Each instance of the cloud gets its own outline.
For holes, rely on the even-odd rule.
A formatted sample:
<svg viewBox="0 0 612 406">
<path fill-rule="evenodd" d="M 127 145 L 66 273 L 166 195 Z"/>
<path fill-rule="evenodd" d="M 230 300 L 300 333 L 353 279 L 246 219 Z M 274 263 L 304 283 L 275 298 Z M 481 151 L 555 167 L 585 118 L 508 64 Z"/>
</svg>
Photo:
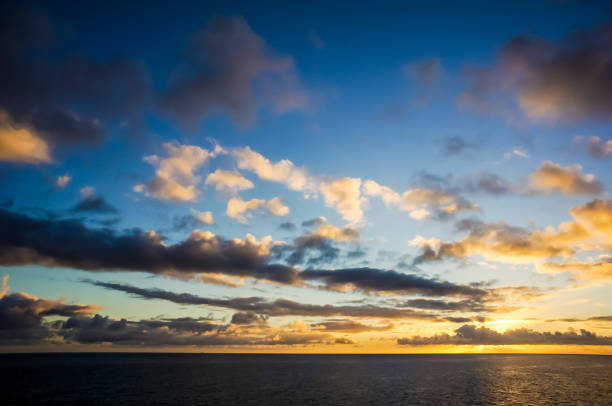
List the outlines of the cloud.
<svg viewBox="0 0 612 406">
<path fill-rule="evenodd" d="M 77 220 L 40 220 L 0 209 L 0 265 L 13 266 L 35 264 L 51 267 L 66 267 L 90 271 L 132 271 L 191 278 L 201 273 L 222 273 L 230 276 L 259 278 L 289 284 L 296 283 L 297 271 L 291 267 L 267 264 L 269 250 L 268 245 L 272 243 L 271 237 L 265 237 L 259 241 L 249 234 L 243 239 L 237 238 L 226 240 L 209 232 L 195 230 L 183 241 L 173 245 L 166 244 L 159 235 L 152 231 L 145 232 L 134 228 L 121 234 L 108 229 L 90 229 Z"/>
<path fill-rule="evenodd" d="M 360 230 L 352 226 L 347 226 L 340 228 L 327 224 L 325 218 L 321 217 L 304 222 L 308 224 L 319 224 L 317 230 L 305 234 L 295 239 L 292 244 L 285 244 L 274 247 L 273 251 L 277 259 L 287 255 L 286 261 L 292 265 L 305 263 L 311 265 L 324 263 L 328 264 L 337 259 L 340 250 L 332 244 L 332 241 L 341 242 L 357 242 L 360 238 Z"/>
<path fill-rule="evenodd" d="M 49 16 L 35 7 L 21 7 L 15 5 L 2 7 L 0 13 L 3 17 L 0 29 L 0 37 L 15 39 L 0 42 L 0 110 L 7 113 L 19 128 L 27 128 L 30 135 L 30 144 L 35 144 L 26 155 L 30 162 L 46 162 L 50 160 L 47 146 L 53 146 L 79 143 L 93 145 L 99 144 L 107 135 L 104 125 L 107 120 L 119 119 L 129 124 L 136 120 L 147 101 L 151 89 L 149 77 L 143 62 L 138 60 L 119 58 L 95 61 L 83 55 L 66 54 L 58 51 L 64 49 L 63 37 Z M 26 135 L 21 133 L 22 143 Z M 0 138 L 7 138 L 6 134 Z"/>
<path fill-rule="evenodd" d="M 582 252 L 612 249 L 612 201 L 596 199 L 588 203 L 572 207 L 569 211 L 574 220 L 560 224 L 558 228 L 549 227 L 543 230 L 530 231 L 500 223 L 487 224 L 476 222 L 461 228 L 470 232 L 457 242 L 441 242 L 437 240 L 434 244 L 419 236 L 414 243 L 421 248 L 421 254 L 415 259 L 415 263 L 439 260 L 443 258 L 467 258 L 473 255 L 479 255 L 488 260 L 510 263 L 537 263 L 553 258 L 568 260 L 580 249 Z"/>
<path fill-rule="evenodd" d="M 364 181 L 364 193 L 369 196 L 379 196 L 387 206 L 396 205 L 401 204 L 401 198 L 399 194 L 389 187 L 380 185 L 374 181 L 370 180 Z"/>
<path fill-rule="evenodd" d="M 586 195 L 600 195 L 603 190 L 602 186 L 595 178 L 593 174 L 581 174 L 582 166 L 578 165 L 563 167 L 550 161 L 544 161 L 536 171 L 529 175 L 529 183 L 528 187 L 533 191 L 558 192 L 567 196 Z"/>
<path fill-rule="evenodd" d="M 39 342 L 52 336 L 52 332 L 49 326 L 43 321 L 46 316 L 62 316 L 67 317 L 91 314 L 101 308 L 94 305 L 64 304 L 64 299 L 53 300 L 36 297 L 24 292 L 9 293 L 8 274 L 2 280 L 3 289 L 0 295 L 0 345 L 10 345 L 31 344 Z"/>
<path fill-rule="evenodd" d="M 571 323 L 578 322 L 592 321 L 599 322 L 612 322 L 612 315 L 610 316 L 594 316 L 586 318 L 567 318 L 553 319 L 545 320 L 548 322 L 567 322 Z"/>
<path fill-rule="evenodd" d="M 58 175 L 55 181 L 55 186 L 58 188 L 63 188 L 67 186 L 70 181 L 71 181 L 72 177 L 68 175 L 60 175 L 59 177 Z"/>
<path fill-rule="evenodd" d="M 327 219 L 322 216 L 320 216 L 309 220 L 303 221 L 301 225 L 304 227 L 308 227 L 319 226 L 323 224 L 327 223 Z"/>
<path fill-rule="evenodd" d="M 247 218 L 251 215 L 247 212 L 257 211 L 266 208 L 269 213 L 275 216 L 286 216 L 289 212 L 289 208 L 283 204 L 282 200 L 278 196 L 266 202 L 265 200 L 259 199 L 252 199 L 248 201 L 244 201 L 237 197 L 231 197 L 228 202 L 226 212 L 227 216 L 236 220 L 241 223 L 247 223 Z"/>
<path fill-rule="evenodd" d="M 441 219 L 451 216 L 461 211 L 472 210 L 478 210 L 478 206 L 452 193 L 433 187 L 412 188 L 405 191 L 401 195 L 388 187 L 380 185 L 373 181 L 369 180 L 364 183 L 364 193 L 369 196 L 379 196 L 387 206 L 393 205 L 404 211 L 408 211 L 410 216 L 416 220 L 420 220 L 430 217 L 431 213 L 429 209 L 434 210 L 436 218 Z"/>
<path fill-rule="evenodd" d="M 320 190 L 324 197 L 326 205 L 335 209 L 342 215 L 343 219 L 352 222 L 356 222 L 362 219 L 363 215 L 362 207 L 363 201 L 360 193 L 361 183 L 361 179 L 357 178 L 351 178 L 345 177 L 345 178 L 321 182 L 320 186 Z"/>
<path fill-rule="evenodd" d="M 83 212 L 105 214 L 113 214 L 119 212 L 116 208 L 108 203 L 103 197 L 99 196 L 88 195 L 84 197 L 78 204 L 71 209 L 71 211 L 76 212 Z"/>
<path fill-rule="evenodd" d="M 511 184 L 504 179 L 495 174 L 487 172 L 481 172 L 474 178 L 467 178 L 465 188 L 470 192 L 481 192 L 496 196 L 506 195 L 512 192 L 513 188 Z"/>
<path fill-rule="evenodd" d="M 597 136 L 590 136 L 587 145 L 587 150 L 592 157 L 599 159 L 606 159 L 612 157 L 612 139 L 605 141 Z M 574 138 L 574 143 L 579 146 L 584 143 L 584 138 L 580 136 Z"/>
<path fill-rule="evenodd" d="M 594 262 L 573 262 L 560 264 L 548 262 L 536 265 L 536 270 L 541 273 L 552 274 L 557 274 L 567 272 L 574 275 L 574 280 L 601 281 L 612 281 L 612 259 Z"/>
<path fill-rule="evenodd" d="M 214 224 L 213 214 L 209 211 L 202 212 L 191 208 L 190 210 L 190 214 L 181 216 L 175 216 L 173 219 L 173 229 L 179 231 L 189 229 L 194 229 L 203 224 L 210 225 Z"/>
<path fill-rule="evenodd" d="M 196 220 L 198 222 L 204 224 L 213 224 L 214 222 L 212 214 L 210 211 L 202 212 L 192 209 L 191 210 L 192 215 Z"/>
<path fill-rule="evenodd" d="M 247 218 L 245 214 L 250 211 L 255 211 L 265 207 L 266 201 L 261 199 L 252 199 L 248 201 L 244 201 L 237 197 L 233 197 L 229 199 L 227 206 L 226 213 L 227 216 L 236 220 L 241 223 L 247 223 Z"/>
<path fill-rule="evenodd" d="M 448 137 L 443 137 L 439 142 L 441 146 L 441 153 L 446 156 L 450 156 L 459 155 L 469 150 L 477 148 L 478 145 L 467 141 L 463 137 L 457 136 L 452 136 Z"/>
<path fill-rule="evenodd" d="M 200 305 L 230 309 L 273 317 L 295 316 L 310 317 L 324 316 L 329 317 L 334 316 L 376 318 L 430 320 L 434 321 L 437 319 L 435 315 L 423 312 L 418 312 L 413 310 L 390 307 L 383 307 L 371 305 L 355 306 L 309 304 L 296 302 L 288 299 L 267 300 L 260 297 L 244 297 L 228 299 L 217 299 L 194 295 L 187 293 L 175 293 L 158 289 L 148 289 L 117 283 L 112 283 L 93 281 L 87 281 L 93 285 L 107 289 L 121 291 L 145 299 L 157 299 L 185 305 Z"/>
<path fill-rule="evenodd" d="M 25 127 L 16 127 L 9 119 L 6 113 L 0 111 L 0 161 L 15 163 L 26 163 L 31 164 L 50 163 L 54 160 L 52 160 L 47 142 L 42 139 L 32 130 Z"/>
<path fill-rule="evenodd" d="M 298 320 L 293 323 L 282 326 L 278 328 L 262 325 L 253 326 L 240 324 L 218 325 L 204 319 L 185 318 L 156 320 L 150 319 L 131 321 L 124 319 L 115 319 L 96 315 L 92 317 L 73 317 L 64 322 L 57 334 L 64 337 L 65 342 L 77 342 L 83 344 L 106 343 L 128 346 L 287 346 L 321 344 L 326 345 L 341 344 L 345 342 L 337 342 L 333 335 L 311 330 L 303 323 Z"/>
<path fill-rule="evenodd" d="M 186 125 L 193 126 L 200 120 L 217 110 L 227 113 L 234 123 L 241 125 L 249 123 L 257 109 L 264 107 L 276 113 L 306 109 L 309 105 L 308 93 L 302 88 L 293 58 L 276 56 L 261 37 L 254 33 L 245 20 L 236 16 L 219 16 L 209 20 L 204 29 L 195 33 L 189 43 L 182 64 L 171 73 L 169 84 L 162 97 L 162 106 Z"/>
<path fill-rule="evenodd" d="M 535 119 L 560 120 L 566 121 L 593 118 L 611 119 L 612 113 L 612 102 L 609 96 L 612 92 L 612 25 L 608 24 L 593 29 L 576 31 L 555 42 L 527 35 L 518 35 L 509 40 L 498 53 L 496 62 L 490 66 L 473 72 L 468 90 L 461 98 L 462 102 L 472 104 L 482 109 L 495 104 L 492 100 L 498 94 L 510 94 L 527 117 Z"/>
<path fill-rule="evenodd" d="M 290 160 L 284 160 L 274 163 L 260 154 L 246 147 L 232 149 L 230 153 L 236 158 L 237 165 L 240 169 L 254 171 L 260 179 L 286 184 L 289 189 L 303 192 L 306 198 L 322 195 L 326 205 L 340 214 L 344 220 L 356 223 L 362 220 L 364 215 L 364 208 L 367 203 L 367 196 L 379 196 L 387 206 L 395 206 L 410 213 L 413 218 L 420 219 L 431 217 L 438 219 L 446 219 L 461 211 L 478 210 L 478 206 L 449 191 L 445 191 L 436 187 L 415 188 L 407 190 L 401 195 L 389 187 L 381 185 L 372 180 L 363 181 L 359 178 L 346 177 L 342 178 L 334 178 L 323 176 L 312 176 L 305 168 L 295 166 Z"/>
<path fill-rule="evenodd" d="M 438 280 L 425 278 L 417 275 L 400 273 L 395 271 L 370 268 L 355 268 L 351 269 L 321 270 L 305 270 L 300 273 L 300 277 L 305 280 L 316 280 L 324 282 L 325 287 L 336 290 L 358 290 L 371 293 L 416 294 L 427 296 L 479 297 L 485 295 L 486 291 L 482 289 L 465 285 L 460 285 Z"/>
<path fill-rule="evenodd" d="M 400 345 L 409 345 L 413 346 L 428 345 L 612 345 L 612 337 L 606 337 L 598 336 L 594 333 L 583 329 L 578 333 L 574 331 L 562 332 L 539 332 L 525 328 L 521 329 L 509 330 L 503 333 L 500 333 L 483 326 L 479 328 L 471 325 L 465 325 L 455 330 L 455 335 L 441 334 L 430 337 L 424 337 L 416 336 L 409 338 L 401 338 L 396 341 Z"/>
<path fill-rule="evenodd" d="M 251 189 L 254 187 L 253 183 L 244 177 L 239 173 L 235 171 L 230 171 L 218 169 L 208 175 L 205 181 L 205 184 L 214 186 L 216 190 L 225 190 L 234 193 L 240 190 Z"/>
<path fill-rule="evenodd" d="M 133 229 L 118 233 L 107 228 L 100 229 L 88 228 L 80 220 L 37 219 L 0 209 L 0 266 L 41 265 L 47 267 L 64 267 L 95 272 L 128 271 L 143 272 L 181 278 L 197 278 L 201 276 L 218 275 L 241 278 L 252 278 L 290 285 L 298 285 L 304 282 L 321 282 L 325 288 L 336 290 L 359 290 L 371 293 L 411 293 L 429 296 L 479 296 L 487 293 L 483 289 L 425 278 L 420 276 L 372 268 L 324 269 L 311 269 L 302 271 L 292 266 L 271 263 L 273 249 L 279 245 L 269 235 L 259 240 L 249 234 L 242 238 L 225 239 L 208 231 L 194 230 L 185 240 L 169 245 L 156 232 Z"/>
<path fill-rule="evenodd" d="M 281 230 L 290 231 L 294 230 L 297 228 L 295 224 L 293 222 L 289 221 L 288 222 L 284 222 L 279 225 L 279 227 Z"/>
<path fill-rule="evenodd" d="M 314 236 L 332 240 L 340 242 L 353 241 L 359 241 L 361 233 L 359 229 L 355 227 L 350 225 L 346 226 L 340 228 L 329 224 L 323 223 L 318 226 L 317 230 L 311 233 L 307 234 L 307 236 Z"/>
<path fill-rule="evenodd" d="M 250 324 L 265 323 L 267 318 L 253 312 L 237 312 L 232 315 L 231 324 Z"/>
<path fill-rule="evenodd" d="M 272 215 L 277 216 L 285 216 L 289 214 L 290 210 L 288 206 L 284 205 L 283 200 L 279 197 L 275 197 L 267 202 L 267 206 L 268 210 Z"/>
<path fill-rule="evenodd" d="M 149 183 L 137 185 L 133 188 L 135 192 L 144 193 L 148 196 L 163 200 L 169 200 L 177 202 L 196 200 L 200 193 L 195 187 L 201 178 L 193 172 L 196 170 L 217 154 L 217 150 L 211 152 L 198 146 L 188 145 L 182 145 L 170 143 L 164 143 L 163 145 L 168 157 L 162 159 L 156 155 L 146 156 L 144 160 L 156 168 L 155 176 Z"/>
<path fill-rule="evenodd" d="M 260 179 L 285 184 L 288 188 L 292 190 L 308 192 L 314 190 L 314 181 L 310 176 L 305 168 L 296 167 L 291 161 L 285 159 L 273 164 L 270 160 L 266 158 L 262 155 L 252 150 L 248 147 L 236 148 L 230 152 L 236 159 L 238 168 L 254 172 Z"/>
<path fill-rule="evenodd" d="M 328 320 L 323 322 L 311 324 L 311 328 L 316 329 L 335 332 L 356 333 L 375 331 L 388 331 L 393 328 L 393 324 L 379 325 L 369 325 L 348 319 L 337 319 L 335 320 Z"/>
</svg>

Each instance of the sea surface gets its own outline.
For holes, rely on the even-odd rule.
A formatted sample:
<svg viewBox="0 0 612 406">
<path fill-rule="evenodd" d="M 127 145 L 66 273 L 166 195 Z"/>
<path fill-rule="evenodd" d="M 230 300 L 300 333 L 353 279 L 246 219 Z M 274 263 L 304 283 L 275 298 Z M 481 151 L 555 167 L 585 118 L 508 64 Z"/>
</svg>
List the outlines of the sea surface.
<svg viewBox="0 0 612 406">
<path fill-rule="evenodd" d="M 32 404 L 94 405 L 415 405 L 612 405 L 612 356 L 556 355 L 236 355 L 174 354 L 54 354 L 0 355 L 0 403 L 6 405 Z"/>
</svg>

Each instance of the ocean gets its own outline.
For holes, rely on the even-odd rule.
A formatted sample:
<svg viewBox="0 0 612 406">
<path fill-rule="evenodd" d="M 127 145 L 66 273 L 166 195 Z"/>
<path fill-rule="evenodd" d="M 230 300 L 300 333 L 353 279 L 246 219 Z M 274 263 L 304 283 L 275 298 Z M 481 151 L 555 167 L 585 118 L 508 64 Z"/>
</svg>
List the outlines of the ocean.
<svg viewBox="0 0 612 406">
<path fill-rule="evenodd" d="M 4 405 L 40 404 L 75 405 L 379 405 L 612 405 L 612 356 L 564 355 L 269 355 L 148 354 L 22 354 L 0 355 L 0 396 Z"/>
</svg>

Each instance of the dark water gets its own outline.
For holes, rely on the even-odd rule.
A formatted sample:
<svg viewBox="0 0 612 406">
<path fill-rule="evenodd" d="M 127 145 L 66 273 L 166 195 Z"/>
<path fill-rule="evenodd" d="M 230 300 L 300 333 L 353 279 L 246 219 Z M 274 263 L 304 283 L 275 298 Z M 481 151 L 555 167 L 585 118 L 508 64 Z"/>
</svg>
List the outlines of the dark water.
<svg viewBox="0 0 612 406">
<path fill-rule="evenodd" d="M 360 405 L 364 404 L 417 405 L 515 405 L 612 405 L 612 356 L 542 355 L 387 355 L 383 356 L 335 355 L 178 355 L 162 354 L 45 354 L 41 355 L 0 355 L 0 402 L 5 405 L 21 404 L 154 405 L 210 404 L 267 405 Z"/>
</svg>

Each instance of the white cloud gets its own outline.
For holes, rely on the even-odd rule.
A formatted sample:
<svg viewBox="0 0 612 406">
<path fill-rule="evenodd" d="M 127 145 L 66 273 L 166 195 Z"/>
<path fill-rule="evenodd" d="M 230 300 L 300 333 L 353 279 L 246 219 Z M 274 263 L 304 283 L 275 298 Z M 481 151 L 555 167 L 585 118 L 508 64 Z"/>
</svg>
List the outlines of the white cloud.
<svg viewBox="0 0 612 406">
<path fill-rule="evenodd" d="M 202 212 L 198 211 L 194 209 L 191 209 L 191 212 L 194 218 L 199 222 L 205 224 L 213 224 L 214 222 L 212 214 L 210 211 Z"/>
<path fill-rule="evenodd" d="M 205 181 L 205 184 L 214 186 L 216 190 L 226 190 L 234 193 L 240 190 L 252 189 L 254 186 L 252 182 L 244 177 L 239 172 L 218 169 L 208 175 Z"/>
<path fill-rule="evenodd" d="M 267 202 L 267 207 L 269 212 L 274 215 L 277 216 L 286 216 L 290 211 L 289 207 L 285 205 L 280 197 L 275 197 Z"/>
<path fill-rule="evenodd" d="M 69 182 L 71 181 L 72 177 L 68 175 L 63 175 L 61 176 L 57 176 L 55 183 L 56 187 L 61 188 L 62 188 L 66 187 Z"/>
<path fill-rule="evenodd" d="M 209 158 L 213 157 L 222 150 L 211 152 L 198 146 L 188 145 L 182 145 L 171 143 L 165 143 L 164 148 L 168 156 L 165 158 L 161 158 L 156 155 L 147 156 L 143 159 L 148 163 L 156 167 L 156 175 L 151 181 L 146 184 L 136 185 L 133 190 L 161 200 L 182 201 L 193 201 L 199 196 L 199 192 L 196 188 L 196 184 L 200 181 L 200 177 L 193 172 L 204 164 Z"/>
<path fill-rule="evenodd" d="M 357 178 L 350 178 L 347 177 L 339 179 L 333 180 L 326 182 L 321 182 L 320 186 L 320 190 L 324 197 L 326 205 L 335 209 L 341 214 L 344 219 L 351 222 L 355 222 L 361 220 L 363 216 L 362 206 L 363 200 L 360 193 L 361 183 L 361 179 Z"/>
<path fill-rule="evenodd" d="M 259 199 L 252 199 L 248 201 L 244 201 L 237 197 L 231 197 L 228 202 L 226 211 L 226 215 L 242 223 L 246 223 L 252 212 L 261 210 L 265 208 L 271 214 L 277 216 L 286 216 L 289 212 L 289 208 L 283 204 L 281 197 L 276 197 L 266 202 L 265 200 Z"/>
<path fill-rule="evenodd" d="M 290 160 L 282 160 L 272 165 L 271 161 L 248 147 L 243 148 L 237 148 L 233 149 L 232 154 L 237 159 L 237 164 L 240 169 L 253 171 L 261 179 L 285 184 L 289 189 L 299 191 L 310 191 L 313 187 L 313 181 L 305 168 L 296 167 Z"/>
<path fill-rule="evenodd" d="M 80 189 L 80 195 L 82 199 L 85 199 L 94 195 L 95 193 L 95 188 L 92 186 L 86 186 Z"/>
</svg>

